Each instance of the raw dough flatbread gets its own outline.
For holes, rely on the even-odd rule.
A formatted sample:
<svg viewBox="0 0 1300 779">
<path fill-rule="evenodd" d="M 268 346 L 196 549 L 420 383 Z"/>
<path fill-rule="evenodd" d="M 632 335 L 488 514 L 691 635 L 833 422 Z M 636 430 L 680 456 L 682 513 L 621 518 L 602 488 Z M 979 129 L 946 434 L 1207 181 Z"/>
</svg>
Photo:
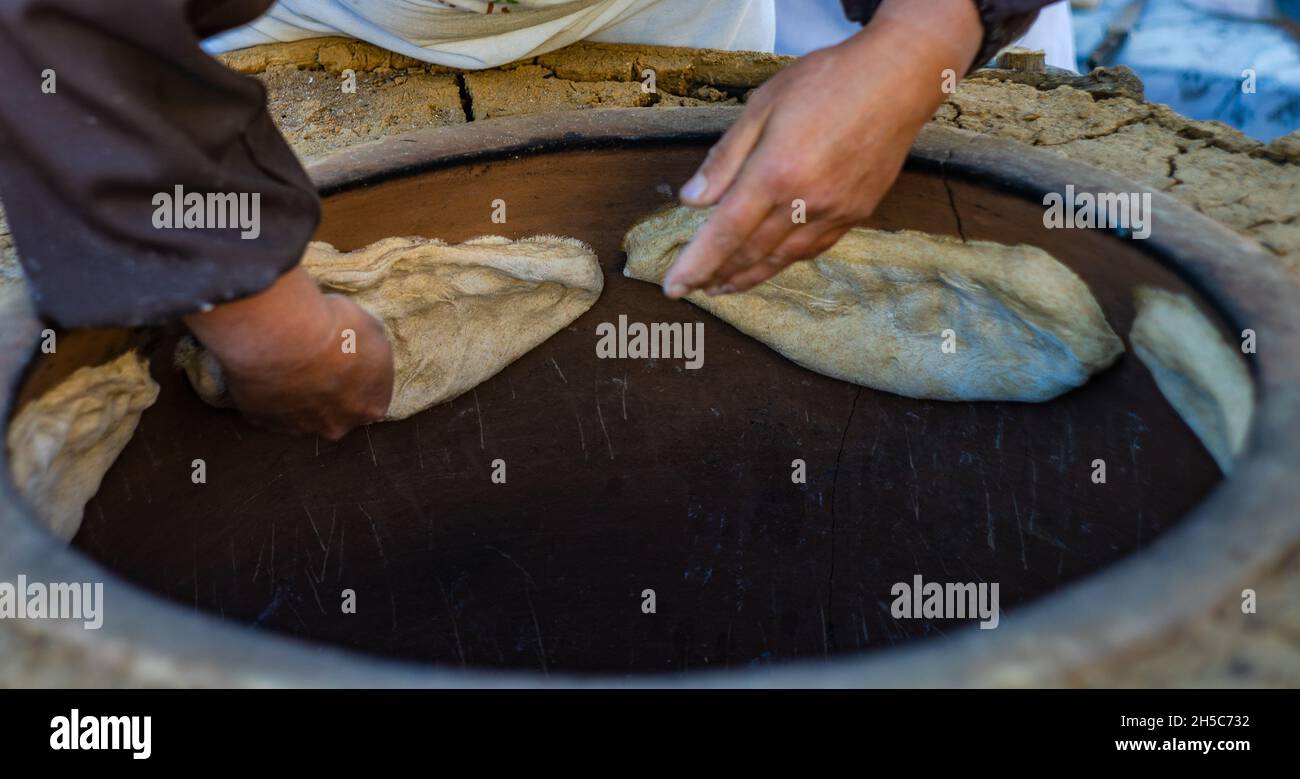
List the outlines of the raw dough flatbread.
<svg viewBox="0 0 1300 779">
<path fill-rule="evenodd" d="M 28 403 L 14 418 L 7 435 L 12 477 L 19 492 L 55 536 L 70 541 L 79 529 L 86 503 L 98 490 L 103 477 L 135 431 L 142 412 L 154 403 L 160 389 L 150 376 L 147 362 L 133 350 L 105 365 L 80 368 L 43 396 Z"/>
<path fill-rule="evenodd" d="M 603 287 L 603 276 L 595 253 L 579 240 L 543 235 L 516 241 L 497 236 L 485 236 L 456 245 L 423 238 L 386 238 L 354 252 L 340 252 L 328 243 L 310 243 L 301 264 L 324 291 L 344 293 L 381 321 L 394 349 L 395 383 L 386 420 L 401 419 L 462 394 L 487 379 L 579 317 L 594 304 Z M 175 363 L 184 369 L 198 394 L 211 405 L 231 406 L 217 360 L 191 340 L 178 346 Z"/>
<path fill-rule="evenodd" d="M 1112 331 L 1084 281 L 1040 248 L 961 240 L 917 232 L 853 229 L 828 251 L 811 261 L 797 263 L 745 293 L 711 297 L 695 291 L 687 299 L 808 369 L 861 385 L 916 399 L 1046 401 L 1086 382 L 1090 375 L 1111 365 L 1123 351 L 1122 340 Z M 623 240 L 628 259 L 624 274 L 659 284 L 678 253 L 706 220 L 709 211 L 679 206 L 653 215 L 635 225 Z M 955 333 L 955 352 L 944 353 L 944 330 Z"/>
<path fill-rule="evenodd" d="M 1218 330 L 1186 296 L 1150 287 L 1139 287 L 1135 294 L 1137 313 L 1130 334 L 1130 341 L 1137 356 L 1150 371 L 1160 391 L 1198 437 L 1225 474 L 1230 472 L 1233 461 L 1244 446 L 1254 410 L 1253 386 L 1246 366 L 1238 351 L 1226 342 Z"/>
</svg>

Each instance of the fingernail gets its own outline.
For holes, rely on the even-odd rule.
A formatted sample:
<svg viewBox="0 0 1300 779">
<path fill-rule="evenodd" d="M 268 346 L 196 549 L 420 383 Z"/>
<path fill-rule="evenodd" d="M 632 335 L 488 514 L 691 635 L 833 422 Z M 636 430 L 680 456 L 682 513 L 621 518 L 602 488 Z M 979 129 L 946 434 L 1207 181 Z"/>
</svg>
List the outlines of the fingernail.
<svg viewBox="0 0 1300 779">
<path fill-rule="evenodd" d="M 712 297 L 717 296 L 723 293 L 724 287 L 717 285 L 710 287 L 706 290 L 706 295 Z"/>
<path fill-rule="evenodd" d="M 679 197 L 684 200 L 696 200 L 703 197 L 707 189 L 708 183 L 706 178 L 700 173 L 696 173 L 680 190 Z"/>
<path fill-rule="evenodd" d="M 686 295 L 689 291 L 685 284 L 678 282 L 665 283 L 664 292 L 668 297 L 676 299 Z"/>
<path fill-rule="evenodd" d="M 736 286 L 730 283 L 726 283 L 720 288 L 721 294 L 730 294 L 736 292 Z"/>
</svg>

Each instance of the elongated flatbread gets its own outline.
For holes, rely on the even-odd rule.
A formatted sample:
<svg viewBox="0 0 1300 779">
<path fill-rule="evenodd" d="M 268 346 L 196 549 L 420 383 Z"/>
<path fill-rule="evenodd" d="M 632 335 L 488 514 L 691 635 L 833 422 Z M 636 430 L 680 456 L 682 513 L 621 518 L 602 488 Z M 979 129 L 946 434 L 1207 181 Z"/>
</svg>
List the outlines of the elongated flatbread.
<svg viewBox="0 0 1300 779">
<path fill-rule="evenodd" d="M 85 504 L 98 490 L 104 476 L 136 430 L 142 412 L 154 403 L 160 389 L 150 376 L 147 362 L 133 351 L 105 365 L 80 368 L 47 393 L 23 406 L 10 425 L 7 438 L 13 481 L 22 495 L 54 535 L 66 541 L 75 537 L 82 520 Z"/>
<path fill-rule="evenodd" d="M 918 399 L 1046 401 L 1086 382 L 1090 375 L 1110 365 L 1123 351 L 1123 343 L 1108 325 L 1088 286 L 1071 271 L 1039 248 L 955 239 L 915 232 L 854 229 L 828 251 L 811 261 L 798 263 L 745 293 L 710 297 L 695 291 L 687 299 L 809 369 L 861 385 Z M 707 218 L 708 211 L 679 207 L 653 214 L 633 227 L 623 240 L 628 259 L 624 275 L 658 284 L 677 255 Z"/>
<path fill-rule="evenodd" d="M 324 291 L 344 293 L 381 321 L 394 349 L 395 383 L 387 420 L 401 419 L 457 396 L 484 381 L 576 319 L 594 304 L 603 287 L 603 277 L 595 253 L 579 240 L 543 235 L 516 241 L 488 235 L 456 245 L 423 238 L 388 238 L 352 252 L 339 252 L 326 242 L 310 244 L 302 265 Z M 201 397 L 213 405 L 230 406 L 217 361 L 191 340 L 177 348 L 176 359 Z"/>
<path fill-rule="evenodd" d="M 1247 368 L 1240 353 L 1226 342 L 1217 329 L 1186 296 L 1150 287 L 1139 287 L 1135 294 L 1137 313 L 1130 334 L 1130 341 L 1138 358 L 1150 371 L 1160 391 L 1198 437 L 1225 474 L 1230 472 L 1233 460 L 1244 447 L 1254 408 L 1253 388 Z"/>
</svg>

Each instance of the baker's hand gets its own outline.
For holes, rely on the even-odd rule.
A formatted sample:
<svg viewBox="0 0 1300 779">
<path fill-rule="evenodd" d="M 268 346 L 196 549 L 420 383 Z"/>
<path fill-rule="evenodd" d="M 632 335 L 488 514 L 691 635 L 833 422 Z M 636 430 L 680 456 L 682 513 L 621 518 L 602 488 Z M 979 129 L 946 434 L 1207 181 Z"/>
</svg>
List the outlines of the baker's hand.
<svg viewBox="0 0 1300 779">
<path fill-rule="evenodd" d="M 831 247 L 847 230 L 870 215 L 898 175 L 913 140 L 945 97 L 942 87 L 947 69 L 951 83 L 964 74 L 980 47 L 983 30 L 972 0 L 935 0 L 923 3 L 886 0 L 866 29 L 839 45 L 808 54 L 773 77 L 752 95 L 742 116 L 714 147 L 694 177 L 680 190 L 681 201 L 694 207 L 718 206 L 665 276 L 664 292 L 675 299 L 699 288 L 714 294 L 748 290 L 797 260 L 813 257 Z M 796 200 L 804 203 L 806 223 L 795 222 Z"/>
<path fill-rule="evenodd" d="M 357 426 L 380 419 L 388 410 L 394 379 L 392 350 L 381 324 L 365 310 L 343 296 L 322 294 L 305 271 L 295 268 L 262 293 L 184 318 L 193 333 L 220 361 L 232 399 L 240 410 L 259 423 L 289 431 L 318 434 L 335 441 Z"/>
</svg>

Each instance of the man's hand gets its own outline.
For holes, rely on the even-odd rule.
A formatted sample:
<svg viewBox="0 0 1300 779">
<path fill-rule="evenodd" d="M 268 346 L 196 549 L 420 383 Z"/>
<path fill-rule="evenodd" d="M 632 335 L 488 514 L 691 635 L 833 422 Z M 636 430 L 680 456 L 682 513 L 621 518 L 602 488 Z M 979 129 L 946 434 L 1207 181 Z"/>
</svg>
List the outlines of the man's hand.
<svg viewBox="0 0 1300 779">
<path fill-rule="evenodd" d="M 380 322 L 343 296 L 322 294 L 303 269 L 295 268 L 262 293 L 184 318 L 190 330 L 221 362 L 231 396 L 238 408 L 256 421 L 278 428 L 321 435 L 335 441 L 357 426 L 382 418 L 389 405 L 394 380 L 392 351 Z M 344 350 L 350 340 L 355 349 Z M 349 329 L 355 337 L 344 338 Z"/>
<path fill-rule="evenodd" d="M 953 70 L 953 80 L 963 75 L 980 47 L 983 29 L 972 0 L 933 0 L 923 3 L 886 0 L 868 27 L 838 46 L 811 53 L 777 74 L 752 95 L 742 116 L 717 144 L 679 195 L 686 205 L 718 207 L 668 271 L 664 291 L 675 299 L 699 288 L 715 294 L 748 290 L 797 260 L 813 257 L 831 247 L 847 230 L 870 215 L 898 175 L 913 140 L 943 100 L 944 70 Z M 806 224 L 794 223 L 793 201 L 806 203 Z"/>
</svg>

